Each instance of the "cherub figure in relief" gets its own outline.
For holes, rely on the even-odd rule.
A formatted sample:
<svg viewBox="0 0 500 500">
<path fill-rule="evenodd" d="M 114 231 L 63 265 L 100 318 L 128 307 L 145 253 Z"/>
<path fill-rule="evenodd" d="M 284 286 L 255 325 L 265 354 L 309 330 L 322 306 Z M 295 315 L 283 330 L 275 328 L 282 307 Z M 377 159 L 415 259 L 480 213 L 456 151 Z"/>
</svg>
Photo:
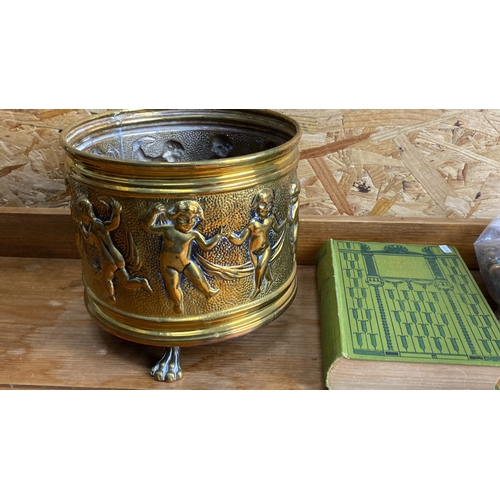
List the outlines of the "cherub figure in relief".
<svg viewBox="0 0 500 500">
<path fill-rule="evenodd" d="M 200 232 L 194 229 L 198 222 L 204 220 L 203 210 L 197 201 L 185 200 L 176 203 L 171 209 L 167 210 L 163 204 L 153 206 L 142 223 L 144 230 L 152 234 L 161 235 L 163 241 L 160 256 L 160 268 L 167 292 L 174 303 L 174 313 L 179 314 L 183 313 L 183 293 L 181 287 L 181 275 L 185 276 L 208 300 L 218 293 L 219 289 L 212 287 L 196 261 L 191 255 L 192 244 L 196 243 L 201 250 L 208 251 L 214 248 L 222 237 L 221 232 L 206 240 Z"/>
<path fill-rule="evenodd" d="M 131 290 L 142 289 L 152 293 L 149 282 L 146 278 L 136 277 L 131 277 L 126 267 L 127 263 L 139 268 L 139 257 L 131 234 L 126 227 L 127 241 L 129 247 L 126 252 L 126 259 L 113 242 L 110 233 L 118 229 L 120 224 L 122 208 L 118 201 L 110 199 L 111 214 L 109 220 L 102 220 L 95 215 L 93 204 L 83 195 L 78 197 L 75 203 L 74 217 L 83 238 L 79 238 L 81 255 L 85 254 L 84 241 L 96 247 L 100 257 L 100 268 L 96 269 L 105 281 L 111 300 L 116 300 L 113 280 L 116 275 L 125 288 Z"/>
<path fill-rule="evenodd" d="M 283 243 L 282 232 L 287 222 L 286 220 L 279 224 L 273 212 L 274 202 L 274 194 L 271 189 L 265 188 L 256 194 L 253 199 L 251 205 L 251 209 L 255 212 L 254 216 L 240 234 L 230 232 L 227 237 L 230 242 L 235 245 L 241 245 L 249 238 L 249 248 L 250 260 L 252 264 L 254 273 L 254 289 L 250 298 L 254 298 L 261 292 L 261 288 L 265 279 L 265 285 L 264 292 L 268 290 L 273 280 L 270 265 L 271 258 L 273 253 L 277 255 L 281 248 Z M 271 246 L 270 235 L 271 229 L 280 237 L 274 247 Z"/>
</svg>

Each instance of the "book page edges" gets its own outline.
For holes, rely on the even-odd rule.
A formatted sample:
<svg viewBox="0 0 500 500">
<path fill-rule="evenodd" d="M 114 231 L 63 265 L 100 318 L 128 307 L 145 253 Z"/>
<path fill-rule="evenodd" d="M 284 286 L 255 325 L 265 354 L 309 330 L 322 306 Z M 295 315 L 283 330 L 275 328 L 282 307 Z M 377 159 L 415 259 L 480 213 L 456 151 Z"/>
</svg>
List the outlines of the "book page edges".
<svg viewBox="0 0 500 500">
<path fill-rule="evenodd" d="M 353 390 L 357 389 L 376 390 L 487 390 L 493 389 L 500 376 L 500 367 L 472 365 L 453 365 L 394 362 L 387 363 L 378 361 L 358 360 L 341 357 L 333 362 L 327 374 L 327 387 L 332 390 Z"/>
</svg>

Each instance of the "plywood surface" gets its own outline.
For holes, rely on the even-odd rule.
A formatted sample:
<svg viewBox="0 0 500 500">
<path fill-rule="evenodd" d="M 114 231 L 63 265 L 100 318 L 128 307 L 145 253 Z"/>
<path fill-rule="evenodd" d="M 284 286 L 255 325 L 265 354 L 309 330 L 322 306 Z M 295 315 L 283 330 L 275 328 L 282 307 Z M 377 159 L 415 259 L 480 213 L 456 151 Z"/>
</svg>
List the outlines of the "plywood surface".
<svg viewBox="0 0 500 500">
<path fill-rule="evenodd" d="M 301 197 L 301 212 L 306 215 L 381 216 L 389 217 L 492 218 L 500 213 L 500 110 L 376 110 L 281 110 L 299 121 L 303 127 L 299 176 L 303 190 Z"/>
<path fill-rule="evenodd" d="M 315 270 L 311 267 L 299 267 L 299 292 L 291 307 L 273 323 L 243 337 L 217 344 L 181 349 L 184 378 L 176 383 L 157 382 L 149 374 L 149 370 L 159 359 L 163 352 L 162 348 L 140 345 L 117 338 L 98 327 L 89 316 L 84 306 L 80 261 L 76 259 L 5 258 L 0 258 L 0 358 L 0 388 L 12 388 L 149 389 L 153 390 L 208 389 L 323 389 L 322 365 L 315 279 Z"/>
<path fill-rule="evenodd" d="M 360 216 L 449 218 L 453 219 L 484 218 L 491 219 L 500 213 L 500 110 L 411 110 L 333 110 L 311 110 L 289 109 L 279 111 L 296 118 L 304 130 L 300 144 L 301 156 L 298 172 L 302 190 L 300 201 L 303 215 L 356 217 Z M 67 207 L 69 202 L 64 185 L 63 163 L 64 155 L 58 143 L 59 131 L 66 126 L 99 110 L 47 110 L 0 110 L 0 207 L 25 207 L 48 208 Z"/>
<path fill-rule="evenodd" d="M 23 109 L 25 110 L 0 110 L 0 206 L 50 208 L 67 207 L 69 202 L 64 183 L 64 153 L 59 144 L 59 132 L 65 127 L 90 114 L 92 110 Z"/>
</svg>

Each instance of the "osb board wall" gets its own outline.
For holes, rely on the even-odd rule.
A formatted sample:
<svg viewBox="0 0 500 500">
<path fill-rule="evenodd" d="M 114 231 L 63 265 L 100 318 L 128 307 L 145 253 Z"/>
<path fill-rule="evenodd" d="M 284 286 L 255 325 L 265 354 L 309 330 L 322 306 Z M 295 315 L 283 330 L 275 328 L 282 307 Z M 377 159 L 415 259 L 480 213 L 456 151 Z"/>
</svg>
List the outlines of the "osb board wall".
<svg viewBox="0 0 500 500">
<path fill-rule="evenodd" d="M 279 110 L 297 119 L 303 127 L 298 175 L 301 183 L 301 213 L 307 215 L 474 218 L 492 218 L 500 214 L 500 110 Z M 0 110 L 0 206 L 15 207 L 67 207 L 69 202 L 63 179 L 63 153 L 58 142 L 59 131 L 67 125 L 98 110 L 46 110 Z"/>
<path fill-rule="evenodd" d="M 90 114 L 91 110 L 27 110 L 0 110 L 0 207 L 41 207 L 48 208 L 67 207 L 70 201 L 65 189 L 63 169 L 64 154 L 59 144 L 59 133 L 61 129 L 75 121 Z"/>
</svg>

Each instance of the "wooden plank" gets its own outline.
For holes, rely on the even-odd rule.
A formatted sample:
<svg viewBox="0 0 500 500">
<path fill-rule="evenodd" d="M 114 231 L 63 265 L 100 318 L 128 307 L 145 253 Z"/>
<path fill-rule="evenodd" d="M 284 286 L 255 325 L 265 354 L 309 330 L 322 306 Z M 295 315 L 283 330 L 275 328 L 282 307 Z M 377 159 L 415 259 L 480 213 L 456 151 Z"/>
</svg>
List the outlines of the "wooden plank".
<svg viewBox="0 0 500 500">
<path fill-rule="evenodd" d="M 1 207 L 0 212 L 0 256 L 52 258 L 79 258 L 74 237 L 75 232 L 68 209 L 18 208 L 9 208 Z"/>
<path fill-rule="evenodd" d="M 136 344 L 117 338 L 98 327 L 89 316 L 84 305 L 79 261 L 74 259 L 41 259 L 0 257 L 0 323 L 2 327 L 0 338 L 0 389 L 149 389 L 162 390 L 203 389 L 323 389 L 323 383 L 318 301 L 314 267 L 300 266 L 298 272 L 299 288 L 297 296 L 289 309 L 272 323 L 240 338 L 217 344 L 182 349 L 183 380 L 171 384 L 155 381 L 149 374 L 149 370 L 158 360 L 162 353 L 161 348 Z M 479 271 L 474 271 L 476 280 L 480 280 Z M 484 284 L 481 291 L 486 294 Z"/>
<path fill-rule="evenodd" d="M 475 269 L 477 265 L 473 244 L 492 219 L 405 218 L 379 217 L 371 216 L 361 217 L 339 216 L 328 217 L 318 216 L 300 216 L 300 232 L 297 261 L 302 265 L 314 265 L 317 253 L 322 243 L 328 238 L 349 239 L 360 241 L 385 241 L 397 243 L 410 243 L 449 244 L 457 248 L 470 268 Z M 68 210 L 53 209 L 0 208 L 0 256 L 11 257 L 70 258 L 79 258 L 74 241 L 74 230 Z"/>
<path fill-rule="evenodd" d="M 335 217 L 309 216 L 301 220 L 297 261 L 304 265 L 313 265 L 321 244 L 328 238 L 352 240 L 366 242 L 384 241 L 396 243 L 414 243 L 447 244 L 456 247 L 464 259 L 470 269 L 474 269 L 478 267 L 473 244 L 491 220 L 485 219 L 456 219 L 365 217 Z"/>
<path fill-rule="evenodd" d="M 2 327 L 0 338 L 0 388 L 27 388 L 146 389 L 169 390 L 192 389 L 323 389 L 322 366 L 315 272 L 314 267 L 298 267 L 299 290 L 296 299 L 287 311 L 272 323 L 240 338 L 217 344 L 181 349 L 184 379 L 174 383 L 158 382 L 149 375 L 149 371 L 162 355 L 163 348 L 141 345 L 117 338 L 98 327 L 90 317 L 84 306 L 80 261 L 73 259 L 41 259 L 0 257 L 0 323 Z"/>
</svg>

